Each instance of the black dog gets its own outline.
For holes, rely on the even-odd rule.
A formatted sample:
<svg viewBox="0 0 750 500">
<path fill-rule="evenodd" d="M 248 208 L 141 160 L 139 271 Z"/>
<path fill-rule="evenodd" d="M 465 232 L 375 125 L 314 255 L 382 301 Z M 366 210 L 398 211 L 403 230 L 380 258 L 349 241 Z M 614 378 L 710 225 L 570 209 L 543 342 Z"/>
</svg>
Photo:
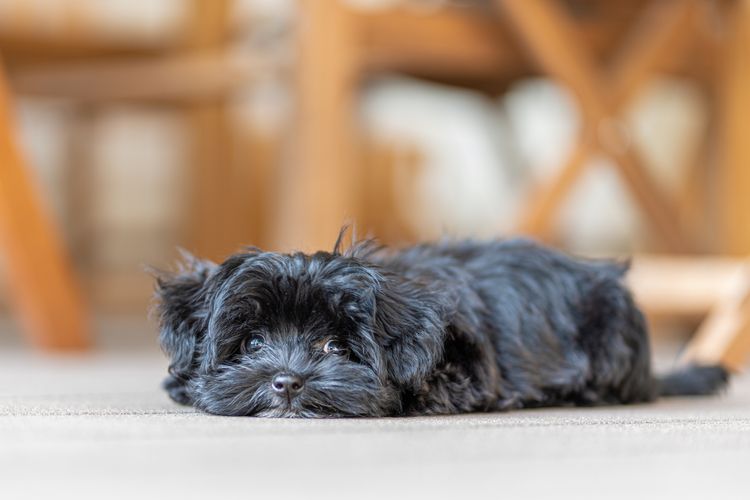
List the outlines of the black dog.
<svg viewBox="0 0 750 500">
<path fill-rule="evenodd" d="M 644 319 L 621 280 L 627 266 L 610 262 L 577 260 L 523 239 L 482 243 L 466 241 L 422 245 L 394 252 L 365 242 L 341 253 L 338 241 L 333 252 L 278 254 L 253 249 L 233 256 L 220 265 L 187 257 L 187 264 L 178 274 L 161 274 L 157 280 L 162 348 L 172 358 L 165 387 L 174 400 L 219 415 L 251 415 L 271 417 L 324 417 L 444 414 L 559 405 L 625 404 L 650 401 L 659 396 L 713 394 L 726 385 L 727 373 L 721 366 L 691 367 L 661 379 L 652 376 L 647 330 Z"/>
</svg>

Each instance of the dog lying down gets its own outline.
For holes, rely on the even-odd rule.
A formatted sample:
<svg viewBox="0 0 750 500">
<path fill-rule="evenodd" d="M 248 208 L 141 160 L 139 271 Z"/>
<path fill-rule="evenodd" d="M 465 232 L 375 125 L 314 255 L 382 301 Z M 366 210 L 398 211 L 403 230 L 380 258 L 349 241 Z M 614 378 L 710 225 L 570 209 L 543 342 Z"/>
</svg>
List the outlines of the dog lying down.
<svg viewBox="0 0 750 500">
<path fill-rule="evenodd" d="M 171 361 L 164 386 L 173 400 L 214 414 L 271 417 L 366 417 L 449 414 L 550 406 L 627 404 L 652 401 L 661 396 L 704 395 L 714 394 L 726 385 L 728 374 L 721 366 L 691 366 L 662 378 L 652 375 L 647 327 L 622 279 L 628 266 L 612 262 L 575 259 L 527 240 L 442 242 L 389 251 L 366 241 L 341 252 L 340 238 L 332 252 L 280 254 L 253 249 L 232 256 L 219 265 L 187 255 L 179 273 L 157 273 L 157 293 L 161 345 Z"/>
</svg>

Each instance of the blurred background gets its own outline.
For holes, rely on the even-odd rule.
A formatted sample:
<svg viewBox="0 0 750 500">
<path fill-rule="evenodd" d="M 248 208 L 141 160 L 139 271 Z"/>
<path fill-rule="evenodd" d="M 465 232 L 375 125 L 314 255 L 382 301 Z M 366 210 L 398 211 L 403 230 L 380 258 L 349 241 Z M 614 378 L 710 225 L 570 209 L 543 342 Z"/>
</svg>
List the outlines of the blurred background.
<svg viewBox="0 0 750 500">
<path fill-rule="evenodd" d="M 750 3 L 743 0 L 544 0 L 0 0 L 0 54 L 5 98 L 0 98 L 3 157 L 0 166 L 0 256 L 0 345 L 154 347 L 155 329 L 145 323 L 153 284 L 144 266 L 171 267 L 179 247 L 218 261 L 247 244 L 278 251 L 330 249 L 343 222 L 353 222 L 357 233 L 395 246 L 447 236 L 487 238 L 526 234 L 575 253 L 594 256 L 661 255 L 637 283 L 646 306 L 668 319 L 685 339 L 711 307 L 750 248 L 750 148 L 746 135 L 750 105 Z M 680 282 L 698 290 L 686 297 L 663 288 Z M 57 309 L 80 308 L 80 315 L 66 319 Z M 50 330 L 66 338 L 49 340 Z"/>
</svg>

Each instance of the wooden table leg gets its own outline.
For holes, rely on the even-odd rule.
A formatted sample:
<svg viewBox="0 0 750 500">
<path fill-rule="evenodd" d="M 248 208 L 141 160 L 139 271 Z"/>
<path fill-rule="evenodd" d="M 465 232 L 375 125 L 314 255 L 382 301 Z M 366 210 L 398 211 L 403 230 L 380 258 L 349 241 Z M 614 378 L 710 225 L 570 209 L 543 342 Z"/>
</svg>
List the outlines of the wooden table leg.
<svg viewBox="0 0 750 500">
<path fill-rule="evenodd" d="M 342 224 L 356 215 L 361 197 L 361 165 L 355 160 L 354 99 L 356 80 L 356 48 L 354 16 L 339 0 L 299 0 L 296 80 L 296 114 L 292 128 L 293 158 L 284 168 L 280 189 L 283 206 L 279 206 L 279 217 L 275 227 L 275 246 L 281 249 L 296 249 L 310 251 L 332 248 Z"/>
<path fill-rule="evenodd" d="M 23 325 L 33 343 L 39 347 L 53 349 L 72 349 L 85 347 L 90 343 L 89 317 L 70 263 L 65 253 L 61 239 L 48 213 L 44 210 L 41 196 L 31 178 L 31 173 L 20 152 L 12 119 L 11 101 L 4 71 L 0 60 L 0 252 L 5 259 L 12 299 L 19 310 Z"/>
</svg>

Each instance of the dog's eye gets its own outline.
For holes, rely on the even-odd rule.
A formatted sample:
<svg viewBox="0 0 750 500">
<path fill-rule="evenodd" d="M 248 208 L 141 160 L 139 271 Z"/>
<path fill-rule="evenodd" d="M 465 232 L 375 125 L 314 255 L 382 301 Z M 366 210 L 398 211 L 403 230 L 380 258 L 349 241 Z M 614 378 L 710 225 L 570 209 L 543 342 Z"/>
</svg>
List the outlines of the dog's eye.
<svg viewBox="0 0 750 500">
<path fill-rule="evenodd" d="M 331 339 L 326 342 L 323 348 L 324 353 L 328 354 L 339 355 L 347 355 L 348 351 L 344 345 L 338 341 Z"/>
<path fill-rule="evenodd" d="M 261 349 L 265 345 L 266 341 L 263 335 L 258 334 L 254 334 L 245 342 L 244 346 L 244 352 L 255 352 Z"/>
</svg>

